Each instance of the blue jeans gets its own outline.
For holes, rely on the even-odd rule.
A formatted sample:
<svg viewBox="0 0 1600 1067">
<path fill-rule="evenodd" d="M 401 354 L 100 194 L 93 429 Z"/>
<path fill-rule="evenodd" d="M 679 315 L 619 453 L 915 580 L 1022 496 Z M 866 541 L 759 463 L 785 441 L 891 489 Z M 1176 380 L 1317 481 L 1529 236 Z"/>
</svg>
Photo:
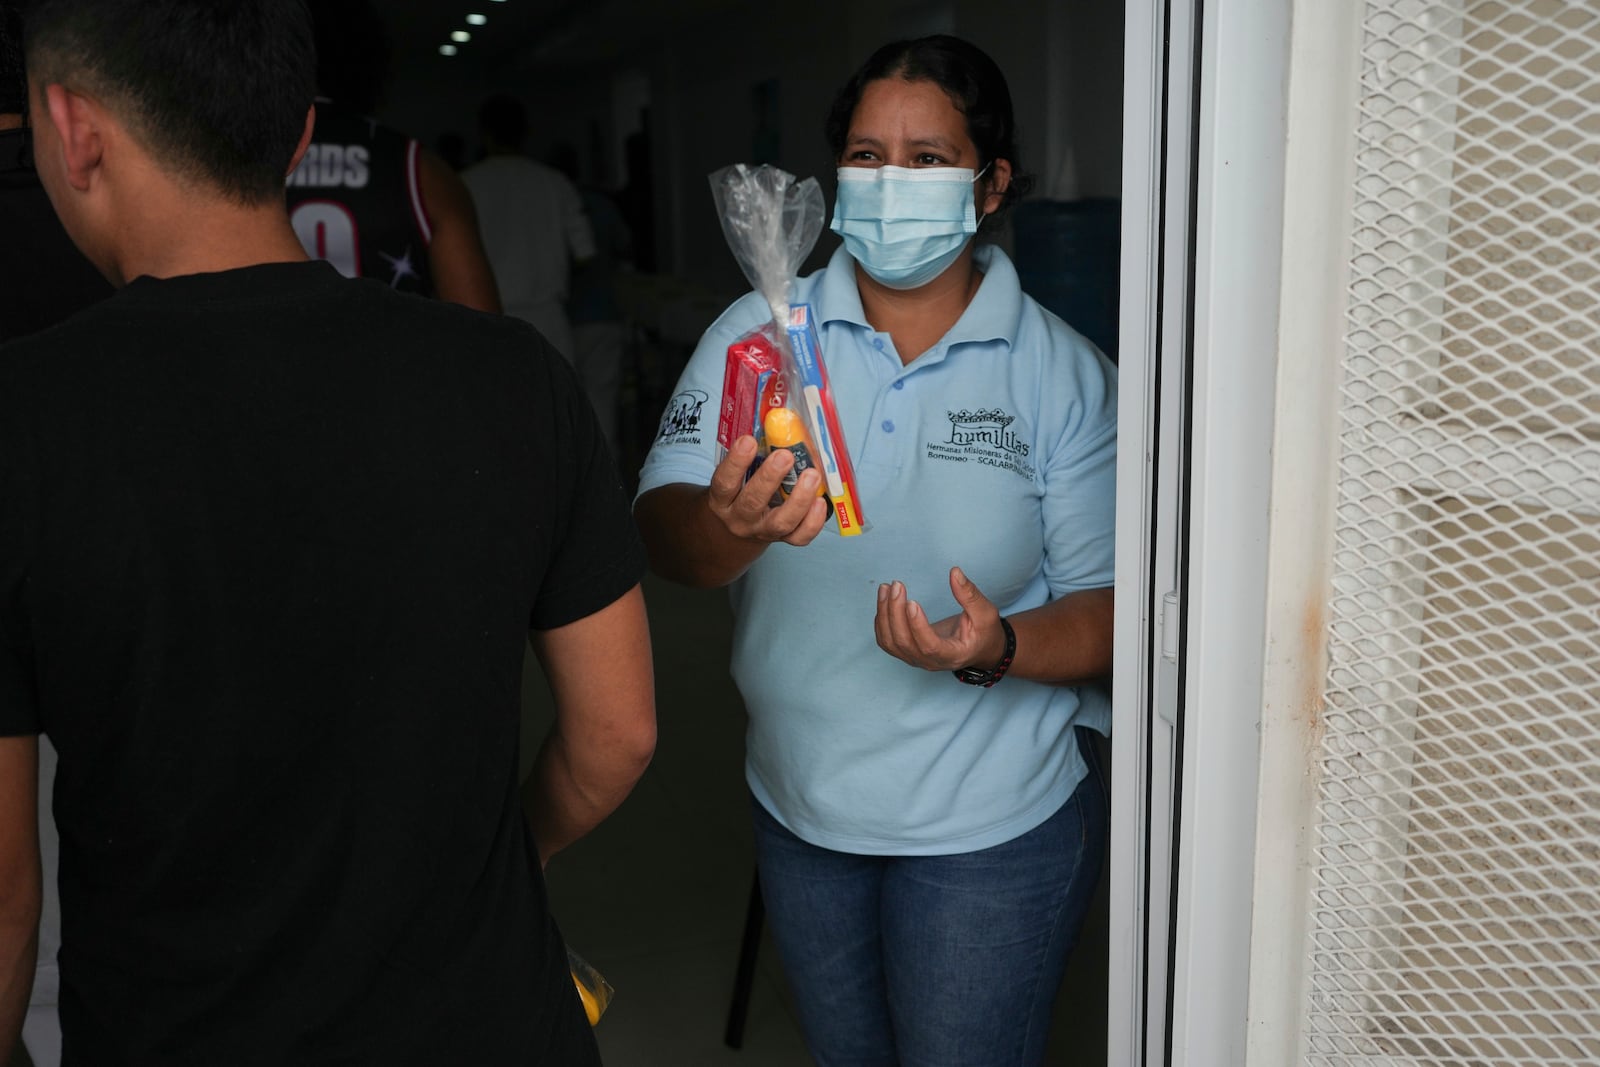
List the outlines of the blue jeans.
<svg viewBox="0 0 1600 1067">
<path fill-rule="evenodd" d="M 784 828 L 758 803 L 753 803 L 757 860 L 768 922 L 795 1000 L 808 1045 L 820 1067 L 1015 1067 L 1041 1063 L 1061 977 L 1098 881 L 1108 833 L 1108 799 L 1096 752 L 1081 727 L 1077 738 L 1090 772 L 1064 805 L 1042 825 L 1013 840 L 978 852 L 941 856 L 870 856 L 836 852 L 806 843 Z"/>
</svg>

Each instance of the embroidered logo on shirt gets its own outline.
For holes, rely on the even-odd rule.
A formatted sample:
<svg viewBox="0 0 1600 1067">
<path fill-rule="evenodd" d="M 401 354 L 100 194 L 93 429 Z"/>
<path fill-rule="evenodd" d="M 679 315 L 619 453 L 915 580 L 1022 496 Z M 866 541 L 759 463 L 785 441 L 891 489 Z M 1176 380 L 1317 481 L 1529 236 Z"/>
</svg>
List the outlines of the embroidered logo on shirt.
<svg viewBox="0 0 1600 1067">
<path fill-rule="evenodd" d="M 971 462 L 1010 470 L 1024 478 L 1034 478 L 1035 468 L 1027 460 L 1031 450 L 1031 445 L 1009 428 L 1016 418 L 998 408 L 976 410 L 946 411 L 952 427 L 948 441 L 928 443 L 927 458 L 952 462 Z"/>
<path fill-rule="evenodd" d="M 710 396 L 704 392 L 691 389 L 678 394 L 671 399 L 661 419 L 658 440 L 678 444 L 701 444 L 700 429 L 702 415 Z"/>
</svg>

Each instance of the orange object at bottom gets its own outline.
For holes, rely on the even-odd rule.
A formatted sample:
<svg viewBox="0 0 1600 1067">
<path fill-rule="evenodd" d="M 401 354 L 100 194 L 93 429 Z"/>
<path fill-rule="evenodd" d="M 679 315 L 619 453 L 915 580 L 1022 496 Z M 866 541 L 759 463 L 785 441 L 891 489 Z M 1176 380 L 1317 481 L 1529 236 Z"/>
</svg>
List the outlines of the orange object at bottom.
<svg viewBox="0 0 1600 1067">
<path fill-rule="evenodd" d="M 615 990 L 598 971 L 579 956 L 568 949 L 569 968 L 590 1025 L 597 1025 L 615 995 Z"/>
</svg>

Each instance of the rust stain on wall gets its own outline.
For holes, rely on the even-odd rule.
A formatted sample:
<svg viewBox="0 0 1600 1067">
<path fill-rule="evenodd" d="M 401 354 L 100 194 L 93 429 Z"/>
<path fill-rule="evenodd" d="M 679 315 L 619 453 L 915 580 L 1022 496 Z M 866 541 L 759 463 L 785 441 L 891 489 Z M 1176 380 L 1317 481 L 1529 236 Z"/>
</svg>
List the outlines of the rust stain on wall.
<svg viewBox="0 0 1600 1067">
<path fill-rule="evenodd" d="M 1325 728 L 1326 696 L 1325 688 L 1327 645 L 1327 599 L 1321 595 L 1319 582 L 1319 594 L 1305 604 L 1302 611 L 1298 647 L 1302 662 L 1303 690 L 1298 705 L 1306 728 L 1307 774 L 1314 770 L 1316 754 L 1320 751 Z"/>
</svg>

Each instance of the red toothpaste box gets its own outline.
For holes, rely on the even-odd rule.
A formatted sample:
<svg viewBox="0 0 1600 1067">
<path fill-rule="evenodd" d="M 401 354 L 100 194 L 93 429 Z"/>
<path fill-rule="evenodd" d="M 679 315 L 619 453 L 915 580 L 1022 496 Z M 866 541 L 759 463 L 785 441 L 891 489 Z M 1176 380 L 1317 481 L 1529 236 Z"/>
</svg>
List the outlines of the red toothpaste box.
<svg viewBox="0 0 1600 1067">
<path fill-rule="evenodd" d="M 763 418 L 768 408 L 785 406 L 786 389 L 781 368 L 781 358 L 773 326 L 764 326 L 737 339 L 727 347 L 723 388 L 719 412 L 717 441 L 724 454 L 740 436 L 753 434 L 761 451 L 765 450 Z"/>
</svg>

